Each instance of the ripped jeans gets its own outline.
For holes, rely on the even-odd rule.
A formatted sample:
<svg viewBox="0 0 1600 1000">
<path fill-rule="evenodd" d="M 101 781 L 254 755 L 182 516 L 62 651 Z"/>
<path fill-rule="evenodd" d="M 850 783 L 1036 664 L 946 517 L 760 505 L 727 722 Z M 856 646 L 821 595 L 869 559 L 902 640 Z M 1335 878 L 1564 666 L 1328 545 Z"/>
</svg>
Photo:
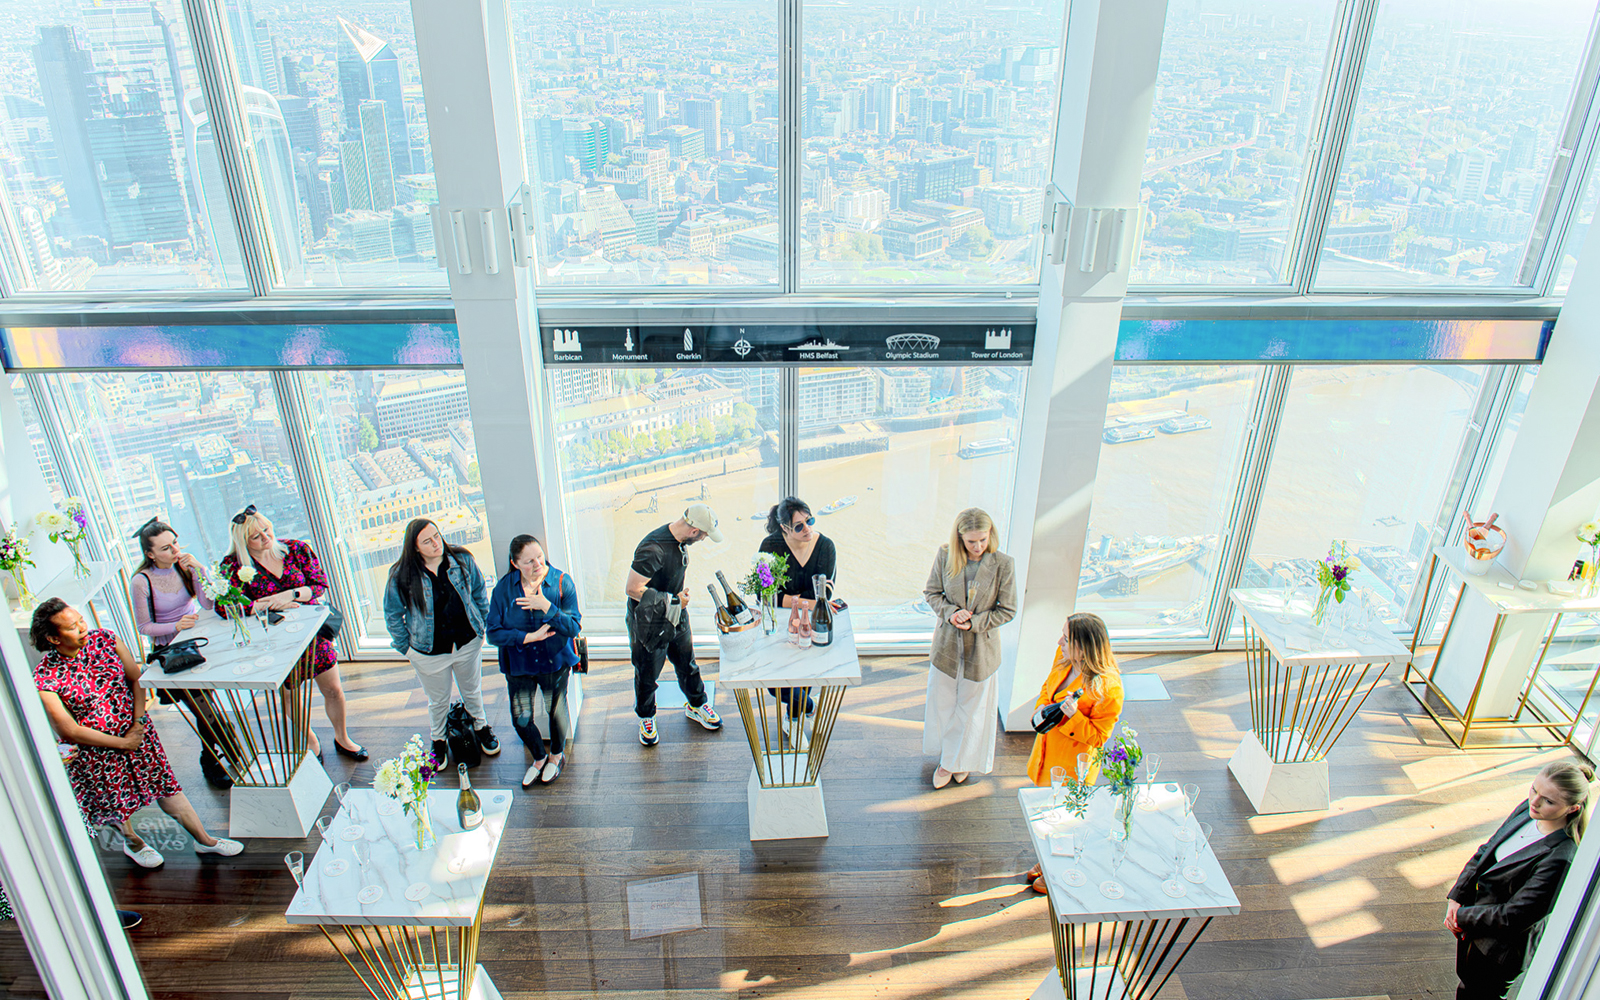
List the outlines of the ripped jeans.
<svg viewBox="0 0 1600 1000">
<path fill-rule="evenodd" d="M 540 717 L 547 717 L 549 721 L 548 753 L 563 754 L 570 725 L 567 692 L 570 668 L 563 668 L 555 672 L 526 675 L 507 675 L 511 715 L 514 729 L 537 761 L 546 757 L 546 741 L 538 724 Z"/>
</svg>

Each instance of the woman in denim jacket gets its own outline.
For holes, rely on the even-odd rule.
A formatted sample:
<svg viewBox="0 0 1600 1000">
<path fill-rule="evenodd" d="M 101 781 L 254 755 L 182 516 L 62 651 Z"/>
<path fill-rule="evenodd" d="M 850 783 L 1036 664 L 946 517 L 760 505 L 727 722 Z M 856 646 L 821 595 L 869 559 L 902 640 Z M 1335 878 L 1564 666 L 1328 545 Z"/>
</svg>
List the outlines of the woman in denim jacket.
<svg viewBox="0 0 1600 1000">
<path fill-rule="evenodd" d="M 399 559 L 391 568 L 384 598 L 385 620 L 393 647 L 409 659 L 428 698 L 435 766 L 442 766 L 449 752 L 446 737 L 452 678 L 473 723 L 482 753 L 499 754 L 500 746 L 487 722 L 482 695 L 481 653 L 485 638 L 488 604 L 484 579 L 469 550 L 446 542 L 435 522 L 419 517 L 408 524 Z"/>
<path fill-rule="evenodd" d="M 506 675 L 514 727 L 534 758 L 521 783 L 525 789 L 538 782 L 549 784 L 560 774 L 564 761 L 565 743 L 571 728 L 566 692 L 572 666 L 579 662 L 572 640 L 579 635 L 581 618 L 574 579 L 548 564 L 542 544 L 533 535 L 521 534 L 511 540 L 508 559 L 511 569 L 494 587 L 487 620 L 489 641 L 498 647 L 501 671 Z M 536 694 L 543 692 L 543 712 L 549 719 L 548 748 L 536 720 Z"/>
</svg>

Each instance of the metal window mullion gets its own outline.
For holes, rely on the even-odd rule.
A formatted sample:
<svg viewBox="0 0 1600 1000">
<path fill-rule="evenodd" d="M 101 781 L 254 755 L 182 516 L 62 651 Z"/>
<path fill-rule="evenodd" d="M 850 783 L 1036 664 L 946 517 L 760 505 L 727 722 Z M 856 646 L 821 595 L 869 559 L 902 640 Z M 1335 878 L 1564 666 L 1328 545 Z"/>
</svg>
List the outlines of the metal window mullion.
<svg viewBox="0 0 1600 1000">
<path fill-rule="evenodd" d="M 222 9 L 223 0 L 182 0 L 183 12 L 219 164 L 251 294 L 258 297 L 272 293 L 281 282 L 282 272 L 273 239 L 268 213 L 261 197 L 261 177 L 243 107 L 243 96 L 234 51 Z"/>
<path fill-rule="evenodd" d="M 339 533 L 326 479 L 322 473 L 315 437 L 317 432 L 311 425 L 300 380 L 302 373 L 276 369 L 270 376 L 288 442 L 295 475 L 308 516 L 315 550 L 325 555 L 321 562 L 333 593 L 335 607 L 351 611 L 359 607 L 347 559 L 338 543 Z M 358 628 L 344 627 L 336 640 L 340 657 L 347 660 L 356 657 Z"/>
<path fill-rule="evenodd" d="M 1293 365 L 1269 365 L 1257 381 L 1242 455 L 1239 464 L 1233 502 L 1215 577 L 1209 612 L 1210 640 L 1214 648 L 1220 648 L 1228 637 L 1231 618 L 1228 592 L 1237 586 L 1250 550 L 1262 495 L 1270 471 L 1276 439 L 1293 373 Z"/>
<path fill-rule="evenodd" d="M 780 497 L 798 496 L 799 492 L 798 477 L 799 391 L 799 369 L 792 367 L 779 368 L 778 433 L 779 440 L 778 455 L 779 480 L 778 484 Z"/>
<path fill-rule="evenodd" d="M 1294 255 L 1286 271 L 1297 293 L 1306 294 L 1312 289 L 1350 133 L 1380 0 L 1345 0 L 1331 40 L 1313 154 L 1307 167 L 1296 225 Z"/>
<path fill-rule="evenodd" d="M 1593 20 L 1565 119 L 1519 275 L 1519 283 L 1529 285 L 1542 294 L 1551 294 L 1559 275 L 1568 232 L 1580 210 L 1586 184 L 1600 141 L 1600 10 Z"/>
<path fill-rule="evenodd" d="M 799 252 L 801 244 L 801 196 L 802 126 L 800 113 L 802 92 L 802 26 L 803 0 L 782 0 L 780 16 L 780 138 L 779 189 L 780 257 L 778 269 L 780 294 L 791 294 L 799 288 Z"/>
</svg>

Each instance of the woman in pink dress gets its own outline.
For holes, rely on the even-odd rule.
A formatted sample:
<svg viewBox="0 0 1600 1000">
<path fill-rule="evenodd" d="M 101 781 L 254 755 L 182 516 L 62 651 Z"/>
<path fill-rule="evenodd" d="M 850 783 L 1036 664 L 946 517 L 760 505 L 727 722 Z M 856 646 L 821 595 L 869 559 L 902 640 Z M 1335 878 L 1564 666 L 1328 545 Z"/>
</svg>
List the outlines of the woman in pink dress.
<svg viewBox="0 0 1600 1000">
<path fill-rule="evenodd" d="M 175 778 L 156 732 L 149 725 L 143 690 L 138 686 L 139 668 L 126 646 L 108 630 L 91 630 L 81 614 L 59 598 L 49 598 L 35 608 L 29 635 L 34 647 L 45 654 L 33 674 L 48 716 L 61 739 L 80 748 L 65 764 L 77 800 L 88 826 L 117 825 L 126 837 L 122 851 L 142 867 L 156 868 L 165 862 L 161 854 L 135 834 L 128 818 L 153 800 L 193 836 L 197 853 L 231 856 L 242 852 L 242 843 L 209 835 Z"/>
<path fill-rule="evenodd" d="M 262 607 L 276 611 L 317 603 L 328 588 L 327 579 L 312 548 L 302 540 L 276 540 L 272 523 L 251 504 L 233 518 L 231 528 L 232 548 L 218 566 L 252 603 L 251 613 Z M 337 663 L 337 654 L 332 640 L 317 638 L 313 640 L 313 678 L 323 696 L 325 712 L 335 734 L 335 747 L 339 755 L 358 761 L 369 759 L 366 749 L 351 739 L 346 730 L 346 703 Z M 313 729 L 308 736 L 311 749 L 321 760 L 320 744 Z M 248 564 L 254 572 L 249 581 L 241 580 L 240 567 Z M 296 675 L 290 681 L 304 681 L 303 675 Z"/>
</svg>

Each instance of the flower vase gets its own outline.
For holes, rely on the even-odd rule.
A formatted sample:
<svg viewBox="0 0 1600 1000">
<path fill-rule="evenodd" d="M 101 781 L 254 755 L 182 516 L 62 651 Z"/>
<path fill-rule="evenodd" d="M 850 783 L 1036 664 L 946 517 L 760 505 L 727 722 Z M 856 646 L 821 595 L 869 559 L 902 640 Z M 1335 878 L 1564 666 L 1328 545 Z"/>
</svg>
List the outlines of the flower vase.
<svg viewBox="0 0 1600 1000">
<path fill-rule="evenodd" d="M 1314 625 L 1319 626 L 1323 624 L 1324 618 L 1330 606 L 1335 591 L 1335 587 L 1323 587 L 1320 591 L 1314 606 L 1312 621 Z"/>
<path fill-rule="evenodd" d="M 1584 569 L 1579 592 L 1580 596 L 1585 599 L 1593 598 L 1600 587 L 1600 546 L 1591 546 L 1588 562 Z"/>
<path fill-rule="evenodd" d="M 30 611 L 34 605 L 34 597 L 27 583 L 24 569 L 20 566 L 7 570 L 14 584 L 18 604 L 23 611 Z"/>
<path fill-rule="evenodd" d="M 405 803 L 404 807 L 407 817 L 411 820 L 416 849 L 422 852 L 437 842 L 432 827 L 427 797 L 425 792 L 421 800 Z"/>
<path fill-rule="evenodd" d="M 1113 796 L 1115 801 L 1112 825 L 1112 839 L 1125 841 L 1130 838 L 1138 795 L 1135 785 L 1129 784 L 1126 788 L 1114 791 Z"/>
<path fill-rule="evenodd" d="M 73 558 L 73 574 L 76 579 L 86 579 L 91 575 L 91 571 L 83 556 L 81 549 L 84 540 L 80 538 L 76 540 L 69 540 L 67 544 Z"/>
<path fill-rule="evenodd" d="M 250 618 L 247 606 L 242 605 L 230 606 L 229 618 L 233 628 L 233 641 L 235 646 L 245 646 L 251 642 L 249 627 Z"/>
<path fill-rule="evenodd" d="M 777 609 L 775 595 L 767 595 L 763 594 L 760 601 L 762 618 L 763 634 L 770 635 L 774 633 L 777 626 Z"/>
</svg>

